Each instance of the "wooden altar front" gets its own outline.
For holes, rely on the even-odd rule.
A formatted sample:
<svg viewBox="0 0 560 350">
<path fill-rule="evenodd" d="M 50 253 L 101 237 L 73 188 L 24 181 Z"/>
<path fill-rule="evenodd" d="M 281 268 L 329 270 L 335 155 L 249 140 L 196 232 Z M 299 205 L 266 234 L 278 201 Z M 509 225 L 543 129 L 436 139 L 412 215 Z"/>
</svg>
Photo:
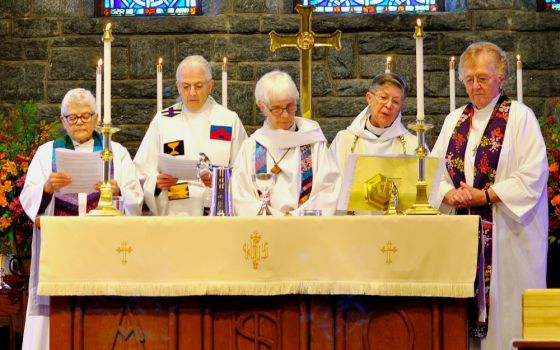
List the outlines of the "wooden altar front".
<svg viewBox="0 0 560 350">
<path fill-rule="evenodd" d="M 161 298 L 107 297 L 53 297 L 51 301 L 51 349 L 200 349 L 290 349 L 334 349 L 345 350 L 364 349 L 423 350 L 449 349 L 458 350 L 467 349 L 466 299 L 406 297 L 325 296 L 291 295 L 291 296 L 252 297 L 218 296 Z"/>
<path fill-rule="evenodd" d="M 282 221 L 233 218 L 179 219 L 160 218 L 112 219 L 95 218 L 43 220 L 43 240 L 39 289 L 41 293 L 51 295 L 51 349 L 345 349 L 467 349 L 466 305 L 472 293 L 465 286 L 472 288 L 476 266 L 476 218 L 419 218 L 296 218 Z M 186 232 L 198 232 L 198 224 L 209 227 L 210 222 L 214 228 L 205 237 L 208 249 L 195 257 L 199 260 L 207 257 L 196 266 L 187 256 L 173 257 L 174 252 L 166 251 L 160 257 L 157 241 L 149 242 L 151 259 L 150 264 L 141 263 L 143 246 L 132 237 L 144 241 L 143 230 L 154 235 L 167 236 L 166 224 L 183 227 L 183 243 L 190 256 L 202 246 Z M 258 231 L 268 243 L 267 258 L 262 257 L 256 270 L 238 244 L 233 244 L 238 234 L 243 242 L 248 233 Z M 112 234 L 116 244 L 126 242 L 131 248 L 126 263 L 122 263 L 123 254 L 113 245 L 110 250 L 116 253 L 118 264 L 110 272 L 109 253 L 96 265 L 95 256 Z M 150 269 L 162 259 L 169 270 L 153 275 Z M 323 242 L 318 249 L 313 243 L 320 238 L 295 239 L 299 235 L 320 235 Z M 328 232 L 346 227 L 340 234 L 342 240 L 331 244 L 335 238 Z M 387 254 L 387 237 L 392 237 L 393 254 Z M 431 265 L 430 258 L 447 268 L 440 271 Z M 143 264 L 146 274 L 137 274 L 137 263 Z M 315 276 L 306 275 L 309 266 L 316 266 Z M 176 280 L 181 273 L 187 274 L 185 283 Z M 176 263 L 181 269 L 172 269 L 168 261 Z M 104 236 L 109 226 L 118 229 Z M 279 265 L 284 259 L 293 269 Z M 55 249 L 61 242 L 65 242 L 65 249 Z M 229 257 L 227 251 L 230 246 L 235 248 Z M 236 252 L 242 253 L 243 259 L 236 259 Z M 343 268 L 336 271 L 337 260 Z M 424 264 L 429 267 L 427 272 L 420 267 Z M 441 243 L 446 234 L 450 240 Z M 282 234 L 274 233 L 280 226 Z M 168 237 L 172 243 L 178 237 Z M 203 266 L 214 261 L 214 266 Z"/>
</svg>

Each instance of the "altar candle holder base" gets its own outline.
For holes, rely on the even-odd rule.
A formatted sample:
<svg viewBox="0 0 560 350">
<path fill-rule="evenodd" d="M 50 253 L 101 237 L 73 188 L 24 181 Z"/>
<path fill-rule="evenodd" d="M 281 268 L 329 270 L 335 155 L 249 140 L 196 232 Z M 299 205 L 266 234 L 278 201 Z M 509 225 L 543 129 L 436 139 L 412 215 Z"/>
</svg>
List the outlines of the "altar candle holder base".
<svg viewBox="0 0 560 350">
<path fill-rule="evenodd" d="M 116 216 L 121 215 L 119 211 L 113 207 L 113 196 L 110 181 L 110 167 L 113 156 L 111 148 L 111 139 L 112 135 L 120 130 L 119 128 L 111 127 L 111 125 L 106 123 L 101 126 L 97 127 L 97 130 L 101 132 L 103 136 L 103 141 L 104 147 L 101 153 L 101 157 L 103 161 L 103 182 L 100 188 L 100 196 L 98 206 L 86 214 L 89 216 Z"/>
<path fill-rule="evenodd" d="M 425 131 L 433 128 L 433 124 L 424 124 L 423 120 L 417 120 L 416 124 L 409 124 L 408 128 L 416 132 L 418 139 L 418 148 L 416 149 L 416 153 L 418 160 L 418 178 L 416 186 L 416 197 L 415 202 L 412 207 L 405 211 L 405 215 L 439 215 L 440 213 L 437 209 L 433 208 L 429 203 L 427 192 L 426 171 L 426 161 L 427 151 L 425 147 Z"/>
</svg>

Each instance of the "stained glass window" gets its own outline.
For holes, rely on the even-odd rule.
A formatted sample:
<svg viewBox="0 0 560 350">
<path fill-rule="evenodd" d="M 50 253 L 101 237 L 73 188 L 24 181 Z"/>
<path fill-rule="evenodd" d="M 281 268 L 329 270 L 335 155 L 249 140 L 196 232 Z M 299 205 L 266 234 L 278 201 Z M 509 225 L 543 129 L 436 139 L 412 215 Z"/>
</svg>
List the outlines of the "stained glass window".
<svg viewBox="0 0 560 350">
<path fill-rule="evenodd" d="M 415 13 L 422 12 L 433 12 L 442 10 L 439 0 L 301 0 L 302 5 L 312 5 L 316 6 L 315 12 L 330 13 L 384 13 L 407 12 Z"/>
<path fill-rule="evenodd" d="M 560 0 L 538 0 L 537 3 L 538 10 L 543 11 L 560 12 Z"/>
<path fill-rule="evenodd" d="M 135 16 L 141 17 L 144 16 L 189 16 L 201 14 L 201 0 L 101 0 L 102 6 L 99 12 L 101 16 L 110 17 Z"/>
</svg>

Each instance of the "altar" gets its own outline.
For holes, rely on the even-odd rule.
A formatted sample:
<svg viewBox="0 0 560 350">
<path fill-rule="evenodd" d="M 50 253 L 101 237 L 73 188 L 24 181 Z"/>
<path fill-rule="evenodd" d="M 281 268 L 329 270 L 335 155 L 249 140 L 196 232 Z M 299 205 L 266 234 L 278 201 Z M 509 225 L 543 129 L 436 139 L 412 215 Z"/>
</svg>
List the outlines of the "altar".
<svg viewBox="0 0 560 350">
<path fill-rule="evenodd" d="M 153 349 L 467 349 L 466 303 L 472 295 L 476 269 L 478 216 L 345 216 L 341 217 L 208 217 L 190 218 L 168 217 L 43 217 L 39 285 L 39 293 L 51 296 L 51 349 L 118 349 L 132 347 Z"/>
</svg>

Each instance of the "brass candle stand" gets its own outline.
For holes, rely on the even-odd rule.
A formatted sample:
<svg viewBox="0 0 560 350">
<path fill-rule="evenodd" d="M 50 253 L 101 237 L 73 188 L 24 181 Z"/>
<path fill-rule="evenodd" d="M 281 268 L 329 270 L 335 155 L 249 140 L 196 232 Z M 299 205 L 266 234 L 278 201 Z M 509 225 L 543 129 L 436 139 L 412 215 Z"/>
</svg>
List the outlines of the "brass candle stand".
<svg viewBox="0 0 560 350">
<path fill-rule="evenodd" d="M 113 207 L 113 197 L 110 179 L 111 170 L 113 155 L 111 147 L 111 135 L 121 130 L 118 128 L 112 127 L 110 123 L 105 123 L 101 126 L 95 128 L 103 134 L 103 149 L 101 153 L 101 157 L 103 161 L 103 182 L 100 188 L 100 196 L 97 208 L 90 211 L 87 215 L 94 216 L 115 216 L 120 215 L 119 211 Z"/>
<path fill-rule="evenodd" d="M 418 178 L 416 186 L 416 197 L 415 202 L 412 207 L 405 211 L 405 215 L 437 215 L 441 213 L 429 204 L 427 191 L 426 170 L 426 161 L 427 151 L 425 147 L 425 131 L 433 128 L 433 124 L 425 124 L 423 120 L 417 120 L 416 124 L 409 124 L 408 128 L 416 132 L 418 141 L 418 146 L 416 150 L 416 153 L 418 161 Z"/>
</svg>

